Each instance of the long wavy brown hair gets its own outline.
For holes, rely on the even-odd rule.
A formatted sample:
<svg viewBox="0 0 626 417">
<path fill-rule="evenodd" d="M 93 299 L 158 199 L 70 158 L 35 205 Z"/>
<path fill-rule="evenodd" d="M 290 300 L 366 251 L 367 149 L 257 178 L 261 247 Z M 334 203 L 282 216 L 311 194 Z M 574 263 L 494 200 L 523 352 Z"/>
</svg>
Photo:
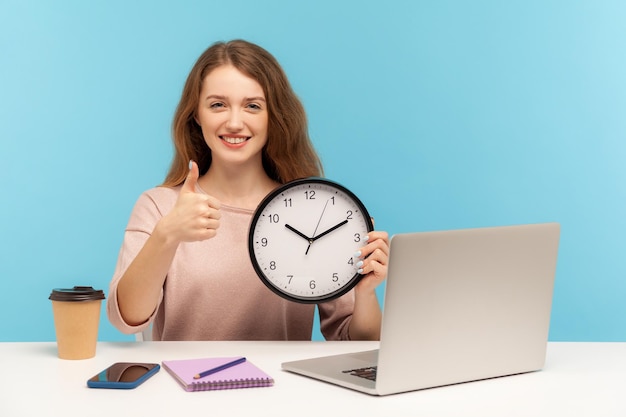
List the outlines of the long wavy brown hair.
<svg viewBox="0 0 626 417">
<path fill-rule="evenodd" d="M 203 81 L 212 70 L 223 65 L 231 65 L 260 84 L 264 92 L 268 107 L 268 139 L 262 155 L 263 165 L 269 177 L 282 184 L 299 178 L 324 175 L 322 165 L 309 137 L 306 114 L 303 106 L 293 90 L 282 68 L 276 59 L 262 47 L 243 40 L 235 40 L 227 42 L 218 42 L 209 47 L 198 59 L 187 78 L 173 121 L 172 130 L 175 153 L 168 173 L 162 185 L 172 187 L 182 184 L 187 176 L 189 160 L 197 161 L 201 175 L 207 172 L 211 164 L 212 156 L 196 120 L 196 116 Z"/>
</svg>

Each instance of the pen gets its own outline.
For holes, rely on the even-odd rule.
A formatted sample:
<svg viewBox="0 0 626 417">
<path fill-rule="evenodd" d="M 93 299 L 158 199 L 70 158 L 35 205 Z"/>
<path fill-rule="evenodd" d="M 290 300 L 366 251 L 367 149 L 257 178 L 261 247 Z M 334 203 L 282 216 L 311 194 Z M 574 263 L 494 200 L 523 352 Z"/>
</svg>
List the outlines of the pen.
<svg viewBox="0 0 626 417">
<path fill-rule="evenodd" d="M 219 366 L 205 371 L 201 372 L 193 377 L 195 379 L 199 379 L 212 374 L 242 363 L 246 361 L 246 357 L 242 357 L 237 359 Z"/>
</svg>

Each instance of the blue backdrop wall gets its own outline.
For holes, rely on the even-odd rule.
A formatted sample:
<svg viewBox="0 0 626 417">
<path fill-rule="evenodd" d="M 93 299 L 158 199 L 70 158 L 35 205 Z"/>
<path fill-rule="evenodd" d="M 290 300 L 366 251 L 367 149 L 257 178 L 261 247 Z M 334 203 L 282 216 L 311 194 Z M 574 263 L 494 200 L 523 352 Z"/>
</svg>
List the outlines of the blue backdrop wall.
<svg viewBox="0 0 626 417">
<path fill-rule="evenodd" d="M 0 170 L 3 186 L 0 222 L 1 289 L 0 294 L 0 341 L 54 341 L 51 307 L 47 298 L 52 288 L 86 283 L 107 291 L 128 216 L 139 193 L 163 181 L 171 156 L 170 123 L 185 77 L 199 54 L 214 41 L 244 38 L 264 46 L 280 60 L 309 113 L 311 134 L 325 164 L 327 176 L 346 185 L 359 195 L 376 219 L 377 227 L 390 233 L 554 221 L 563 225 L 550 336 L 551 340 L 626 341 L 626 293 L 624 251 L 626 192 L 626 3 L 619 1 L 374 1 L 143 1 L 1 0 L 0 9 Z M 102 315 L 100 340 L 132 340 L 115 330 Z"/>
</svg>

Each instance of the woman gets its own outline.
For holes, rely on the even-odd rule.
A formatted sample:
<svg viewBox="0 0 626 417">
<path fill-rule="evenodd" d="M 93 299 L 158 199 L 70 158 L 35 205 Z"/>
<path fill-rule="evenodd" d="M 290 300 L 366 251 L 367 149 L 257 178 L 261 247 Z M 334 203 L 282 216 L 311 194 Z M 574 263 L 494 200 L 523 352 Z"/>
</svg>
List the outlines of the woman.
<svg viewBox="0 0 626 417">
<path fill-rule="evenodd" d="M 247 250 L 247 233 L 255 208 L 268 193 L 281 184 L 297 178 L 322 175 L 321 163 L 309 139 L 304 109 L 275 58 L 261 47 L 241 40 L 225 43 L 216 43 L 201 55 L 188 76 L 173 123 L 175 153 L 170 170 L 163 185 L 147 191 L 140 196 L 131 215 L 110 289 L 107 310 L 110 321 L 123 333 L 138 333 L 153 323 L 153 340 L 310 340 L 314 313 L 314 306 L 286 301 L 270 292 L 259 280 L 251 264 Z M 336 300 L 319 305 L 322 334 L 329 340 L 379 339 L 381 315 L 374 288 L 387 277 L 388 237 L 386 232 L 370 232 L 368 243 L 360 250 L 364 277 L 354 290 Z"/>
</svg>

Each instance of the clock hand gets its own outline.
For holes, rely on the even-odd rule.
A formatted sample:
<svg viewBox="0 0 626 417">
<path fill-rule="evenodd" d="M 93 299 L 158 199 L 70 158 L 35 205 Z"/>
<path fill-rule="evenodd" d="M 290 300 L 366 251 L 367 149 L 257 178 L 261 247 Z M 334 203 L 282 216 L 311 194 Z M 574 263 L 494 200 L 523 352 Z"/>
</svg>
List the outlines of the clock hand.
<svg viewBox="0 0 626 417">
<path fill-rule="evenodd" d="M 308 244 L 305 254 L 306 255 L 307 255 L 312 243 L 314 239 L 308 237 L 299 231 L 288 224 L 285 224 L 285 227 L 303 238 L 309 242 L 309 246 Z"/>
<path fill-rule="evenodd" d="M 285 224 L 285 227 L 298 235 L 311 243 L 312 239 L 308 237 L 299 231 L 288 224 Z"/>
<path fill-rule="evenodd" d="M 323 216 L 330 200 L 331 199 L 327 200 L 324 207 L 317 224 L 313 234 L 314 237 L 320 224 Z M 309 244 L 305 253 L 305 255 L 307 255 L 312 243 L 317 238 L 309 238 Z"/>
<path fill-rule="evenodd" d="M 331 200 L 327 200 L 323 210 L 321 214 L 315 229 L 313 235 L 314 237 L 316 233 L 322 219 L 324 213 L 327 207 L 328 203 Z"/>
<path fill-rule="evenodd" d="M 344 225 L 348 223 L 348 220 L 345 220 L 316 236 L 311 239 L 311 243 L 316 240 L 326 235 Z"/>
</svg>

